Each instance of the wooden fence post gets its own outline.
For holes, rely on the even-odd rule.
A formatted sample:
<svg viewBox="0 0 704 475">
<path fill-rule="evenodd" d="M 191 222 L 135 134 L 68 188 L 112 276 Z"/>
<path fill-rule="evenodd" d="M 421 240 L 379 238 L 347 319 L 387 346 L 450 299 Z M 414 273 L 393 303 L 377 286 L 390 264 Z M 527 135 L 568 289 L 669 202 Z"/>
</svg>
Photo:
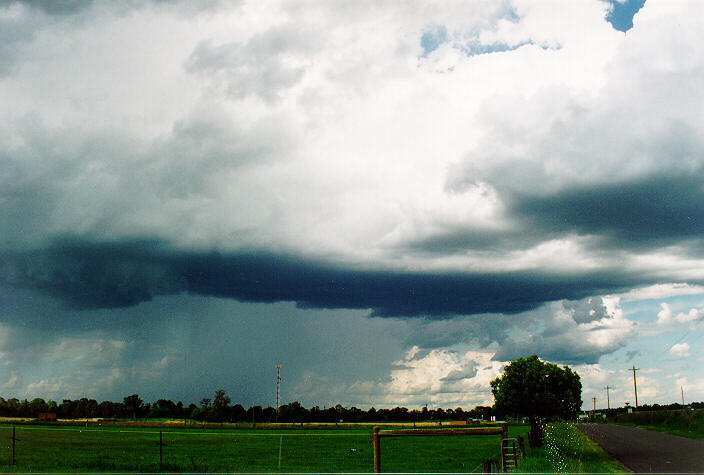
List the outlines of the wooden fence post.
<svg viewBox="0 0 704 475">
<path fill-rule="evenodd" d="M 490 460 L 485 460 L 482 464 L 482 474 L 491 474 L 492 472 L 492 461 Z"/>
<path fill-rule="evenodd" d="M 526 457 L 526 453 L 525 444 L 524 440 L 522 436 L 517 436 L 517 440 L 519 449 L 521 453 L 521 455 L 524 459 Z"/>
<path fill-rule="evenodd" d="M 378 475 L 381 471 L 381 462 L 380 445 L 380 441 L 379 432 L 380 428 L 377 426 L 373 428 L 373 432 L 372 436 L 373 440 L 374 458 L 374 473 Z"/>
</svg>

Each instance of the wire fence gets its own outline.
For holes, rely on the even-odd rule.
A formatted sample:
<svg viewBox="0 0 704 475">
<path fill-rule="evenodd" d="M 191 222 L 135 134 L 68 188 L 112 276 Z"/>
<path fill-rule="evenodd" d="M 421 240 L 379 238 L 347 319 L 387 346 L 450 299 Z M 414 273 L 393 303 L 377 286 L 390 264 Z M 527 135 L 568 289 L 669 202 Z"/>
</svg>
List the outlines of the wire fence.
<svg viewBox="0 0 704 475">
<path fill-rule="evenodd" d="M 269 473 L 284 472 L 371 473 L 375 467 L 371 428 L 320 429 L 316 430 L 306 428 L 230 430 L 203 429 L 162 430 L 150 428 L 37 426 L 0 427 L 0 446 L 7 449 L 0 455 L 0 471 L 45 472 L 93 472 L 97 471 L 154 472 L 248 472 Z M 487 460 L 500 460 L 500 436 L 486 437 L 434 437 L 390 438 L 384 442 L 384 471 L 403 472 L 481 472 Z"/>
</svg>

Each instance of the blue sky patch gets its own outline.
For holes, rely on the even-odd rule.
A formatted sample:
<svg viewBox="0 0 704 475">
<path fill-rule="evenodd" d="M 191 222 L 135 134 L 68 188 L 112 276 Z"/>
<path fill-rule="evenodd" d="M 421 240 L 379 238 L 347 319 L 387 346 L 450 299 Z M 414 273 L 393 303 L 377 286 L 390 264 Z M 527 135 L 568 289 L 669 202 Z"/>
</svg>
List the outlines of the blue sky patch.
<svg viewBox="0 0 704 475">
<path fill-rule="evenodd" d="M 435 50 L 443 43 L 447 41 L 448 36 L 446 27 L 442 25 L 434 25 L 424 32 L 421 38 L 420 44 L 424 51 L 424 56 L 426 56 Z"/>
<path fill-rule="evenodd" d="M 625 32 L 633 27 L 633 17 L 643 6 L 645 4 L 645 0 L 628 0 L 621 2 L 614 0 L 604 0 L 612 6 L 611 11 L 606 15 L 606 20 L 611 23 L 614 29 Z"/>
<path fill-rule="evenodd" d="M 462 50 L 469 56 L 501 52 L 512 51 L 529 44 L 533 44 L 532 41 L 524 41 L 514 45 L 510 45 L 500 42 L 496 42 L 489 44 L 484 44 L 476 40 L 463 45 Z"/>
</svg>

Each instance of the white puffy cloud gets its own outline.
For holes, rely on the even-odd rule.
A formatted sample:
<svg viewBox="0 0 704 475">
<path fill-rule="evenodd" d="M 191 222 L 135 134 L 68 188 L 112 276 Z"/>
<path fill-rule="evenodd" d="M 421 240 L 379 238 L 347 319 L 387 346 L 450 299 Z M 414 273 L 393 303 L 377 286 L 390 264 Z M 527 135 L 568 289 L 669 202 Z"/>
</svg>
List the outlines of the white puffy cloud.
<svg viewBox="0 0 704 475">
<path fill-rule="evenodd" d="M 335 401 L 360 407 L 384 407 L 403 406 L 411 408 L 419 408 L 423 406 L 450 408 L 462 407 L 466 409 L 479 405 L 493 405 L 489 382 L 500 375 L 504 363 L 492 360 L 493 353 L 452 349 L 423 350 L 417 347 L 411 347 L 406 353 L 403 359 L 395 362 L 387 377 L 376 380 L 360 380 L 350 383 L 346 383 L 312 373 L 308 373 L 304 379 L 294 388 L 294 394 L 301 397 L 323 400 L 330 397 Z M 321 391 L 321 382 L 328 387 Z"/>
<path fill-rule="evenodd" d="M 629 337 L 634 336 L 636 329 L 636 323 L 626 318 L 619 304 L 619 299 L 612 297 L 594 297 L 575 302 L 564 301 L 551 303 L 534 312 L 526 313 L 506 340 L 502 341 L 496 356 L 497 359 L 508 361 L 525 355 L 536 354 L 547 360 L 572 364 L 587 363 L 597 363 L 601 356 L 612 353 L 625 345 Z"/>
<path fill-rule="evenodd" d="M 679 358 L 685 358 L 690 356 L 690 345 L 685 342 L 683 343 L 679 343 L 675 344 L 670 348 L 668 353 Z"/>
<path fill-rule="evenodd" d="M 704 294 L 704 287 L 697 285 L 692 285 L 684 283 L 668 283 L 664 284 L 657 284 L 645 287 L 634 289 L 621 295 L 622 299 L 633 300 L 662 299 L 676 296 Z"/>
<path fill-rule="evenodd" d="M 170 14 L 164 5 L 143 7 L 124 16 L 99 1 L 83 11 L 81 22 L 62 15 L 50 22 L 39 18 L 36 37 L 28 39 L 18 72 L 4 79 L 0 94 L 7 105 L 2 117 L 9 146 L 0 152 L 7 170 L 14 170 L 6 185 L 25 213 L 9 216 L 4 246 L 39 245 L 53 235 L 72 233 L 117 238 L 138 234 L 166 238 L 185 246 L 233 248 L 263 244 L 312 253 L 333 253 L 344 259 L 379 259 L 400 241 L 450 225 L 486 226 L 496 207 L 490 197 L 448 195 L 443 187 L 445 167 L 473 143 L 474 114 L 485 97 L 507 91 L 528 93 L 554 81 L 554 75 L 571 69 L 559 65 L 570 44 L 578 45 L 573 26 L 546 20 L 551 13 L 536 5 L 487 2 L 425 6 L 319 5 L 313 9 L 284 3 L 234 5 L 192 18 Z M 426 70 L 420 38 L 433 25 L 443 25 L 448 35 L 442 46 L 454 55 L 449 74 Z M 598 2 L 581 2 L 578 7 L 563 8 L 562 18 L 580 18 L 579 29 L 614 38 Z M 503 54 L 469 55 L 466 42 L 483 44 L 535 42 Z M 572 55 L 597 72 L 612 47 L 606 42 L 588 59 L 575 51 Z M 586 74 L 569 74 L 561 82 L 587 84 Z M 539 44 L 562 44 L 564 51 L 542 50 Z M 33 10 L 17 5 L 22 17 L 32 18 Z M 36 202 L 18 198 L 42 192 Z M 504 74 L 509 67 L 527 74 Z"/>
<path fill-rule="evenodd" d="M 657 324 L 662 326 L 677 323 L 698 323 L 704 319 L 704 310 L 693 308 L 686 313 L 682 312 L 674 314 L 668 303 L 664 302 L 660 304 L 661 308 L 657 315 L 658 317 Z"/>
<path fill-rule="evenodd" d="M 6 173 L 0 185 L 10 206 L 4 207 L 4 248 L 41 246 L 56 236 L 72 234 L 101 239 L 122 239 L 138 235 L 165 239 L 183 247 L 233 249 L 265 247 L 378 267 L 478 269 L 606 269 L 612 260 L 594 251 L 589 236 L 530 230 L 507 211 L 505 189 L 551 191 L 570 184 L 611 183 L 663 169 L 663 158 L 652 154 L 674 146 L 662 138 L 676 124 L 698 124 L 692 88 L 664 86 L 688 82 L 700 57 L 681 43 L 697 41 L 699 31 L 688 14 L 689 34 L 674 41 L 666 30 L 680 20 L 677 10 L 652 1 L 639 13 L 638 27 L 625 38 L 603 19 L 608 6 L 599 0 L 550 4 L 529 1 L 450 3 L 439 5 L 293 5 L 286 2 L 225 4 L 194 17 L 170 14 L 171 2 L 150 4 L 124 12 L 97 1 L 85 8 L 71 6 L 68 13 L 82 12 L 80 21 L 64 14 L 50 20 L 23 1 L 3 10 L 8 22 L 36 21 L 35 34 L 24 41 L 22 58 L 0 83 L 3 102 L 0 157 Z M 466 233 L 490 235 L 504 232 L 512 239 L 492 252 L 470 244 L 431 255 L 408 252 L 407 244 Z M 678 137 L 687 156 L 695 157 L 700 144 L 685 126 Z M 667 169 L 692 169 L 697 159 L 672 159 Z M 658 100 L 635 101 L 644 92 Z M 646 52 L 658 61 L 641 61 Z M 623 157 L 634 157 L 625 167 Z"/>
</svg>

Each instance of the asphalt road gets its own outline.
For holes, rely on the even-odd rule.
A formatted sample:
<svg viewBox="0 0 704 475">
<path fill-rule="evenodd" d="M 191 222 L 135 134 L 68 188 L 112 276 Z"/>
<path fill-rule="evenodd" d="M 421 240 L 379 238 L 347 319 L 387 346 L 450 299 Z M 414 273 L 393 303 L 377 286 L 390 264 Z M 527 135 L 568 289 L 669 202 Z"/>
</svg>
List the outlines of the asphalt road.
<svg viewBox="0 0 704 475">
<path fill-rule="evenodd" d="M 636 473 L 704 473 L 704 441 L 694 440 L 662 433 L 612 424 L 580 424 L 576 426 L 585 433 L 608 453 L 619 461 L 628 469 Z"/>
</svg>

